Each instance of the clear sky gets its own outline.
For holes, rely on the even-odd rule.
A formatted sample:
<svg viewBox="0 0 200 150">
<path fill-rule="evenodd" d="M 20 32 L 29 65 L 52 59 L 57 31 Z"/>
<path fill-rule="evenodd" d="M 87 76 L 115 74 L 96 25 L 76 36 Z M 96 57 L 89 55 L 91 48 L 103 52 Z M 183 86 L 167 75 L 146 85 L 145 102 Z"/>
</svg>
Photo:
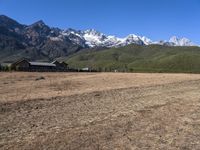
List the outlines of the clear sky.
<svg viewBox="0 0 200 150">
<path fill-rule="evenodd" d="M 88 29 L 93 28 L 103 33 L 115 35 L 121 37 L 131 33 L 147 36 L 153 40 L 158 40 L 163 39 L 168 40 L 171 36 L 175 35 L 179 37 L 186 37 L 190 39 L 194 42 L 200 44 L 200 0 L 0 0 L 0 13 L 8 16 L 24 24 L 30 24 L 39 20 L 43 20 L 47 25 L 62 28 Z"/>
</svg>

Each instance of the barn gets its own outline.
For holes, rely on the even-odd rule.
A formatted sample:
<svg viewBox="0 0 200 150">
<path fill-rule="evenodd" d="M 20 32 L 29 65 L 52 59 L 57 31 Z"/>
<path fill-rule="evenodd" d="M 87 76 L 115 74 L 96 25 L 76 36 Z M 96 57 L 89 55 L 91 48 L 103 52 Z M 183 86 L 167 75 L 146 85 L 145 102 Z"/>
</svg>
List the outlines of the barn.
<svg viewBox="0 0 200 150">
<path fill-rule="evenodd" d="M 31 62 L 26 59 L 22 58 L 24 59 L 21 59 L 13 63 L 12 64 L 11 66 L 12 70 L 21 71 L 36 71 L 41 72 L 56 71 L 57 68 L 55 64 L 51 63 L 43 62 Z"/>
<path fill-rule="evenodd" d="M 11 69 L 14 70 L 19 70 L 24 71 L 29 69 L 30 65 L 28 60 L 24 59 L 19 59 L 21 60 L 18 60 L 15 62 L 11 64 Z"/>
<path fill-rule="evenodd" d="M 57 69 L 57 70 L 61 71 L 65 71 L 69 70 L 68 64 L 64 62 L 61 62 L 57 60 L 56 60 L 51 63 L 54 64 L 55 64 Z"/>
</svg>

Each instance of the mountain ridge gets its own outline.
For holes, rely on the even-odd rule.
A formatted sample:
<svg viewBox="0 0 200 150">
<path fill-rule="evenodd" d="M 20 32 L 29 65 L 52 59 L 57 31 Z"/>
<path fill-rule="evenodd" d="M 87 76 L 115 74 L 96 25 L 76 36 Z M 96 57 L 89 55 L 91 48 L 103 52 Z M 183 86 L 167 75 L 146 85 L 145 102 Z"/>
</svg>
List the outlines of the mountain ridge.
<svg viewBox="0 0 200 150">
<path fill-rule="evenodd" d="M 164 40 L 157 41 L 153 41 L 147 37 L 143 36 L 139 36 L 134 34 L 130 34 L 125 37 L 121 38 L 111 35 L 107 35 L 98 31 L 94 29 L 89 29 L 87 30 L 82 30 L 84 31 L 76 30 L 78 31 L 74 30 L 70 33 L 73 34 L 76 36 L 81 37 L 82 39 L 86 41 L 86 45 L 87 45 L 90 47 L 96 47 L 100 46 L 109 47 L 116 47 L 125 46 L 130 44 L 147 45 L 155 44 L 169 46 L 197 46 L 199 45 L 195 44 L 190 40 L 184 37 L 183 38 L 179 38 L 175 36 L 172 36 L 168 41 Z M 62 33 L 68 32 L 69 34 L 71 30 L 72 29 L 68 30 L 67 29 Z"/>
<path fill-rule="evenodd" d="M 71 28 L 65 29 L 61 29 L 47 26 L 44 21 L 40 20 L 30 25 L 21 24 L 14 20 L 4 15 L 0 15 L 0 62 L 9 59 L 17 59 L 21 57 L 26 57 L 31 60 L 42 60 L 47 61 L 55 59 L 61 57 L 65 57 L 75 53 L 83 49 L 94 48 L 99 49 L 103 47 L 111 48 L 114 47 L 121 47 L 126 46 L 130 44 L 143 45 L 150 45 L 154 44 L 166 46 L 191 46 L 195 45 L 190 40 L 185 38 L 179 39 L 176 37 L 170 39 L 170 41 L 166 41 L 154 42 L 150 39 L 144 36 L 138 36 L 134 34 L 130 34 L 123 38 L 120 38 L 116 36 L 109 35 L 99 32 L 94 29 L 82 30 L 76 30 Z"/>
<path fill-rule="evenodd" d="M 197 46 L 199 45 L 195 44 L 190 40 L 184 37 L 183 38 L 179 38 L 175 36 L 173 36 L 168 40 L 166 40 L 154 41 L 145 36 L 141 36 L 133 34 L 130 34 L 125 37 L 121 38 L 118 37 L 113 35 L 107 35 L 94 29 L 80 30 L 73 29 L 71 28 L 65 29 L 61 29 L 57 28 L 59 33 L 58 35 L 53 37 L 62 40 L 62 35 L 64 39 L 70 35 L 72 35 L 75 37 L 71 38 L 73 37 L 69 38 L 74 42 L 78 44 L 82 43 L 81 45 L 87 47 L 96 47 L 101 46 L 110 47 L 114 47 L 125 46 L 131 44 L 145 45 L 156 44 L 162 45 L 177 46 Z M 18 30 L 20 29 L 18 27 L 22 28 L 25 27 L 25 28 L 36 27 L 38 26 L 42 28 L 43 27 L 49 28 L 49 30 L 55 29 L 56 28 L 52 27 L 47 26 L 43 20 L 40 20 L 28 26 L 27 25 L 23 25 L 12 19 L 4 15 L 0 15 L 0 25 L 4 24 L 5 27 L 5 24 L 3 23 L 7 22 L 6 26 L 13 29 Z M 81 38 L 82 42 L 76 40 L 77 37 Z M 13 28 L 12 26 L 11 24 L 13 24 Z M 50 32 L 55 32 L 53 31 L 52 31 Z M 48 37 L 52 37 L 52 36 L 51 36 Z"/>
</svg>

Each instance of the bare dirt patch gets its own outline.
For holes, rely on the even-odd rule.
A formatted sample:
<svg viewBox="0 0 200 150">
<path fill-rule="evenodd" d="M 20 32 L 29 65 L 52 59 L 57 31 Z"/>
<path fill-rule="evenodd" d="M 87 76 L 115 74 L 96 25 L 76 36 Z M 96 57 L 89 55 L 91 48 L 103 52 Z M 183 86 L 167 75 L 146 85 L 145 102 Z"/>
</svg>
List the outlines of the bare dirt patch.
<svg viewBox="0 0 200 150">
<path fill-rule="evenodd" d="M 10 73 L 1 73 L 0 80 L 0 149 L 93 149 L 184 149 L 198 149 L 200 145 L 200 75 L 184 74 L 139 74 L 107 73 Z M 44 80 L 35 81 L 36 77 L 44 76 Z"/>
</svg>

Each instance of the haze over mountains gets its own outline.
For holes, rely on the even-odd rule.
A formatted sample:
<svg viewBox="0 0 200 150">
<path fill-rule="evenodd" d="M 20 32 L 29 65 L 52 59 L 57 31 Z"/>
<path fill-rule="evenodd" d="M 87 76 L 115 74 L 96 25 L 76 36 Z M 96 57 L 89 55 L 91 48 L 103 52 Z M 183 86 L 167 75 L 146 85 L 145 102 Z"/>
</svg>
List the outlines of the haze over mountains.
<svg viewBox="0 0 200 150">
<path fill-rule="evenodd" d="M 115 37 L 117 36 L 106 35 L 93 29 L 86 30 L 84 31 L 72 29 L 64 29 L 66 30 L 47 26 L 43 21 L 39 21 L 30 25 L 25 25 L 21 24 L 14 20 L 6 16 L 2 15 L 0 17 L 0 60 L 3 61 L 3 60 L 16 59 L 20 57 L 27 57 L 34 60 L 52 60 L 59 57 L 63 57 L 68 56 L 77 52 L 83 49 L 105 47 L 109 48 L 114 47 L 119 47 L 126 46 L 130 44 L 143 45 L 150 45 L 154 44 L 168 46 L 195 46 L 195 44 L 190 40 L 186 38 L 178 38 L 174 36 L 168 41 L 161 40 L 159 41 L 154 41 L 144 36 L 139 36 L 131 34 L 123 38 Z"/>
</svg>

